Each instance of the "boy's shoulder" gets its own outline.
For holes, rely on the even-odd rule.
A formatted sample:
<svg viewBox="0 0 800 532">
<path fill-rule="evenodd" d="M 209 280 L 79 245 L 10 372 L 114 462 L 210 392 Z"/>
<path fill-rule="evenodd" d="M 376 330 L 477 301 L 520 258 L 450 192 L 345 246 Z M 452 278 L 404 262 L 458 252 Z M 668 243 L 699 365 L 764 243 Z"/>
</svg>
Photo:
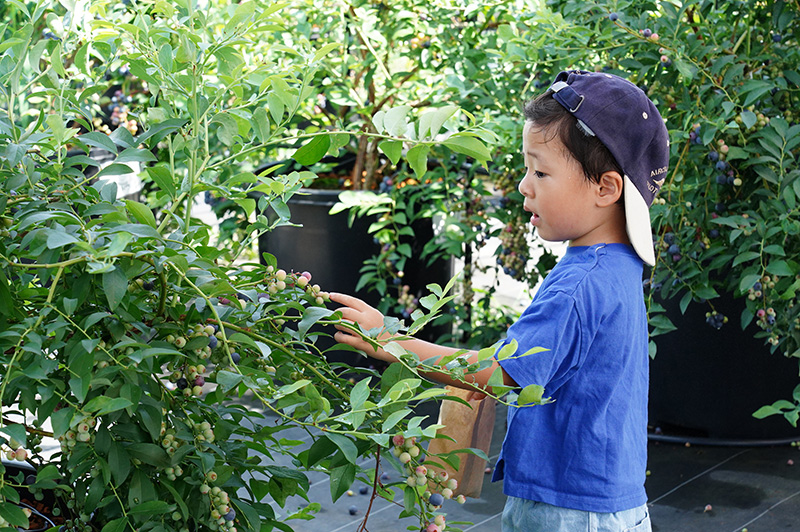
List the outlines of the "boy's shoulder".
<svg viewBox="0 0 800 532">
<path fill-rule="evenodd" d="M 570 248 L 548 275 L 541 289 L 549 291 L 553 290 L 575 295 L 582 292 L 597 293 L 598 291 L 611 294 L 626 287 L 641 289 L 643 263 L 631 246 L 623 244 L 598 244 L 598 245 L 579 248 Z"/>
</svg>

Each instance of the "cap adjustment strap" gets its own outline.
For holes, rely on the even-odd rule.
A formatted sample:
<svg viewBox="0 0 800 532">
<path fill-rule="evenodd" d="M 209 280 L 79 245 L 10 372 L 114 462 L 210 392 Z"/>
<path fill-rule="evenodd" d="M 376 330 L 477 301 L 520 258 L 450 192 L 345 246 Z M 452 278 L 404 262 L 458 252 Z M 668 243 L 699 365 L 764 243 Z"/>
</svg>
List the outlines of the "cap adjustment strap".
<svg viewBox="0 0 800 532">
<path fill-rule="evenodd" d="M 570 85 L 563 81 L 556 81 L 550 88 L 554 93 L 558 93 L 560 101 L 567 105 L 570 112 L 575 113 L 580 107 L 584 100 L 584 96 L 577 93 Z"/>
</svg>

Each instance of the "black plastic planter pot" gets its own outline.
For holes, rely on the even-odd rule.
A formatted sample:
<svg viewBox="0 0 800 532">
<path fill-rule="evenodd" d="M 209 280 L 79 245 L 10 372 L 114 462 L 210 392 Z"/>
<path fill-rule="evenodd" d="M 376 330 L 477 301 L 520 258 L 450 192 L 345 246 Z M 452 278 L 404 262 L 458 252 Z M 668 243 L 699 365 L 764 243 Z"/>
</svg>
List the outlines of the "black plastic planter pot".
<svg viewBox="0 0 800 532">
<path fill-rule="evenodd" d="M 752 324 L 743 332 L 738 323 L 745 302 L 728 294 L 714 300 L 716 310 L 729 317 L 729 322 L 718 330 L 705 323 L 706 306 L 690 304 L 685 314 L 680 313 L 677 299 L 659 302 L 667 309 L 667 315 L 678 328 L 674 331 L 654 338 L 657 345 L 657 354 L 650 364 L 650 387 L 649 424 L 655 431 L 653 438 L 674 439 L 704 443 L 736 444 L 772 444 L 800 440 L 800 428 L 795 428 L 782 416 L 777 415 L 758 420 L 751 415 L 758 409 L 779 399 L 791 399 L 793 390 L 798 384 L 798 361 L 770 351 L 763 341 L 752 336 L 758 329 Z"/>
<path fill-rule="evenodd" d="M 307 271 L 312 274 L 312 282 L 320 285 L 324 291 L 352 294 L 375 306 L 380 303 L 378 294 L 356 289 L 363 263 L 380 250 L 367 230 L 374 219 L 357 218 L 352 226 L 348 226 L 348 217 L 346 211 L 330 216 L 329 211 L 338 200 L 339 190 L 302 189 L 302 194 L 294 195 L 290 200 L 291 220 L 303 227 L 282 226 L 261 236 L 259 243 L 260 252 L 267 252 L 277 257 L 279 268 L 300 272 Z M 434 236 L 431 220 L 424 220 L 424 224 L 414 227 L 416 238 L 412 245 L 414 259 L 407 261 L 403 282 L 409 285 L 412 292 L 425 289 L 426 285 L 434 282 L 444 286 L 452 277 L 452 261 L 438 261 L 430 266 L 418 258 L 425 243 Z M 341 352 L 331 357 L 335 361 L 340 361 L 359 366 L 371 364 L 352 353 Z M 428 340 L 434 340 L 447 332 L 440 327 L 432 327 L 424 329 L 419 336 Z"/>
</svg>

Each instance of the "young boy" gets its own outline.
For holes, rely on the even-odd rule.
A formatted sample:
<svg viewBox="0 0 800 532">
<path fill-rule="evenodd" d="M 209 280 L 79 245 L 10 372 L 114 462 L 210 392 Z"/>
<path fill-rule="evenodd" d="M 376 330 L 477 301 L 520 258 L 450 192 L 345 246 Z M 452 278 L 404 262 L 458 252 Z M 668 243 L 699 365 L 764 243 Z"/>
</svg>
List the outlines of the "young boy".
<svg viewBox="0 0 800 532">
<path fill-rule="evenodd" d="M 508 332 L 507 342 L 517 340 L 519 354 L 538 346 L 549 351 L 502 361 L 472 377 L 476 386 L 483 387 L 498 364 L 503 370 L 504 381 L 511 386 L 543 385 L 556 402 L 538 407 L 509 407 L 507 431 L 493 480 L 503 479 L 507 500 L 503 515 L 503 531 L 545 532 L 643 532 L 651 530 L 644 489 L 647 442 L 648 344 L 647 320 L 642 291 L 643 262 L 652 265 L 655 261 L 648 209 L 666 176 L 669 153 L 667 130 L 658 111 L 642 91 L 624 79 L 604 73 L 561 72 L 549 91 L 526 105 L 522 148 L 527 171 L 519 186 L 533 225 L 544 240 L 570 242 L 565 255 L 548 275 L 530 305 Z M 381 326 L 384 318 L 379 311 L 348 295 L 332 294 L 331 299 L 341 304 L 343 317 L 368 329 Z M 342 328 L 335 339 L 388 362 L 396 359 L 382 349 L 374 350 L 359 337 Z M 402 344 L 425 359 L 440 357 L 456 350 L 413 339 Z M 438 373 L 433 378 L 457 385 Z"/>
</svg>

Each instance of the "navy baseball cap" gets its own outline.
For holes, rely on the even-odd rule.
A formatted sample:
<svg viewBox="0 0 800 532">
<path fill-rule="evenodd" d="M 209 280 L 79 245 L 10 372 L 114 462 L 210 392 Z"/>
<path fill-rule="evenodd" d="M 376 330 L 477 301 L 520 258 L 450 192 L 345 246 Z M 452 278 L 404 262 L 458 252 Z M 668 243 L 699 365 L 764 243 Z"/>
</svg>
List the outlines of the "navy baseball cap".
<svg viewBox="0 0 800 532">
<path fill-rule="evenodd" d="M 632 83 L 620 77 L 606 73 L 574 70 L 560 72 L 550 88 L 554 98 L 578 120 L 579 127 L 588 135 L 595 136 L 607 147 L 625 174 L 623 187 L 627 234 L 635 251 L 642 260 L 651 266 L 655 264 L 655 258 L 649 208 L 666 178 L 669 159 L 669 139 L 665 123 L 655 106 L 642 90 Z"/>
</svg>

